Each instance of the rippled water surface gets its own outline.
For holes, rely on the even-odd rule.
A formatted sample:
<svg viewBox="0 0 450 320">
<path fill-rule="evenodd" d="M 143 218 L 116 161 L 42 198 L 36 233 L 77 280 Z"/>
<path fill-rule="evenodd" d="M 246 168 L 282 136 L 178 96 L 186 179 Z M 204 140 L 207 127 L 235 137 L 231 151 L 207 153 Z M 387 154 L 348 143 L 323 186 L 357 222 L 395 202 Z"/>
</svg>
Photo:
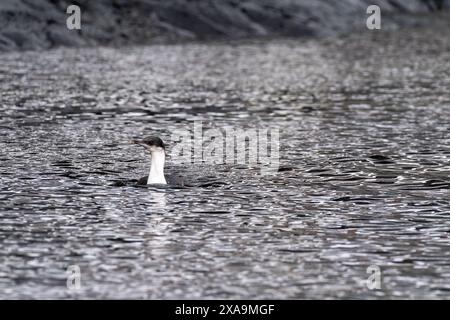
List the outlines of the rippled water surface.
<svg viewBox="0 0 450 320">
<path fill-rule="evenodd" d="M 169 45 L 116 49 L 59 49 L 47 52 L 8 53 L 0 55 L 0 147 L 0 298 L 278 298 L 448 298 L 450 289 L 450 89 L 450 42 L 444 32 L 418 30 L 411 32 L 364 34 L 339 39 Z M 188 179 L 216 179 L 224 184 L 160 188 L 111 185 L 117 180 L 140 178 L 149 170 L 148 154 L 127 142 L 131 138 L 157 134 L 167 141 L 170 156 L 170 136 L 175 129 L 192 129 L 194 120 L 201 120 L 204 128 L 280 128 L 280 169 L 276 174 L 260 176 L 260 166 L 231 164 L 174 164 L 173 156 L 167 158 L 168 171 L 181 172 Z M 66 288 L 67 267 L 78 264 L 81 271 L 81 290 L 72 292 Z M 380 291 L 366 288 L 367 268 L 372 265 L 381 267 L 382 283 Z"/>
</svg>

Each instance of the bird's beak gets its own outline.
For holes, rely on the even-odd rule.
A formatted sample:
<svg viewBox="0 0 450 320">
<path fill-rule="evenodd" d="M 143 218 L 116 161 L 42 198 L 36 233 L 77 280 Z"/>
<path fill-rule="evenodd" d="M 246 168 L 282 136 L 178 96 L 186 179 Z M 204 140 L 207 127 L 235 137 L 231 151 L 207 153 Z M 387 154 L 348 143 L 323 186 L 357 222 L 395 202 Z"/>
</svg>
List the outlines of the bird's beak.
<svg viewBox="0 0 450 320">
<path fill-rule="evenodd" d="M 142 141 L 138 140 L 131 139 L 130 141 L 129 139 L 129 143 L 131 144 L 144 145 Z"/>
<path fill-rule="evenodd" d="M 132 144 L 138 145 L 144 147 L 144 148 L 146 151 L 150 151 L 151 153 L 151 148 L 147 144 L 140 140 L 133 140 L 135 139 L 128 141 Z"/>
</svg>

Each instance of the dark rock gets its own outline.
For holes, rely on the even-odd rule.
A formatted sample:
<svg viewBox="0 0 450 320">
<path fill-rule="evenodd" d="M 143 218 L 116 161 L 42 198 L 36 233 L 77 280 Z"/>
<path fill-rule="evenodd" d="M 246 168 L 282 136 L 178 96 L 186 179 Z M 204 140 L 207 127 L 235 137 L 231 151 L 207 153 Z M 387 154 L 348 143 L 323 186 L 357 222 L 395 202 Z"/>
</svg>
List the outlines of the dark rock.
<svg viewBox="0 0 450 320">
<path fill-rule="evenodd" d="M 408 25 L 415 25 L 420 13 L 439 10 L 448 10 L 450 5 L 448 0 L 344 0 L 331 2 L 327 0 L 306 1 L 298 0 L 282 0 L 278 1 L 266 0 L 166 0 L 162 1 L 150 0 L 99 0 L 95 1 L 81 0 L 76 1 L 64 0 L 2 0 L 0 4 L 0 51 L 15 50 L 45 49 L 57 46 L 116 45 L 140 44 L 187 39 L 213 39 L 222 38 L 229 39 L 260 36 L 270 37 L 281 36 L 329 36 L 365 28 L 366 8 L 372 4 L 379 4 L 382 10 L 382 27 L 387 28 Z M 67 30 L 66 25 L 66 9 L 71 3 L 81 6 L 81 30 Z"/>
</svg>

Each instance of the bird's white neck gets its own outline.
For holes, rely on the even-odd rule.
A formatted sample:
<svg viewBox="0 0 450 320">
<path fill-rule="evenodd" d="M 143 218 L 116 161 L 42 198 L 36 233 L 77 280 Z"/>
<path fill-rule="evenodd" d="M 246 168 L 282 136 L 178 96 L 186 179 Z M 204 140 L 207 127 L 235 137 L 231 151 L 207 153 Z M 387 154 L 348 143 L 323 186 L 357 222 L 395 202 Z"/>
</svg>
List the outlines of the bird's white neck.
<svg viewBox="0 0 450 320">
<path fill-rule="evenodd" d="M 160 150 L 156 151 L 151 152 L 151 165 L 150 172 L 148 177 L 147 184 L 167 184 L 164 174 L 165 157 L 165 153 L 164 150 Z"/>
</svg>

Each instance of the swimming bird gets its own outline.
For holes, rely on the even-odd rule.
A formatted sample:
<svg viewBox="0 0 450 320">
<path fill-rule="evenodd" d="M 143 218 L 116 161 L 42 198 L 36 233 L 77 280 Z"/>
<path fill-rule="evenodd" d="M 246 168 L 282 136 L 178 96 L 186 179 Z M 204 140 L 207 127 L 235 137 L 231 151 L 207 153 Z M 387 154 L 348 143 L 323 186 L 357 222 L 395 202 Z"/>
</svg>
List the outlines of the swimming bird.
<svg viewBox="0 0 450 320">
<path fill-rule="evenodd" d="M 130 142 L 134 144 L 140 145 L 146 148 L 150 152 L 151 158 L 151 163 L 149 175 L 138 180 L 138 184 L 167 184 L 166 178 L 164 172 L 165 160 L 166 152 L 164 142 L 158 137 L 154 136 L 150 136 L 145 138 L 141 140 L 131 140 Z"/>
<path fill-rule="evenodd" d="M 150 152 L 151 158 L 150 171 L 148 175 L 143 177 L 136 181 L 135 179 L 129 180 L 118 180 L 113 183 L 113 186 L 127 186 L 133 184 L 141 186 L 144 185 L 167 185 L 179 187 L 217 187 L 226 185 L 226 182 L 222 181 L 213 175 L 209 174 L 205 174 L 205 168 L 202 168 L 202 174 L 195 170 L 180 172 L 172 172 L 166 175 L 164 171 L 165 167 L 166 151 L 166 146 L 160 137 L 150 136 L 140 140 L 129 140 L 130 143 L 142 146 Z"/>
</svg>

